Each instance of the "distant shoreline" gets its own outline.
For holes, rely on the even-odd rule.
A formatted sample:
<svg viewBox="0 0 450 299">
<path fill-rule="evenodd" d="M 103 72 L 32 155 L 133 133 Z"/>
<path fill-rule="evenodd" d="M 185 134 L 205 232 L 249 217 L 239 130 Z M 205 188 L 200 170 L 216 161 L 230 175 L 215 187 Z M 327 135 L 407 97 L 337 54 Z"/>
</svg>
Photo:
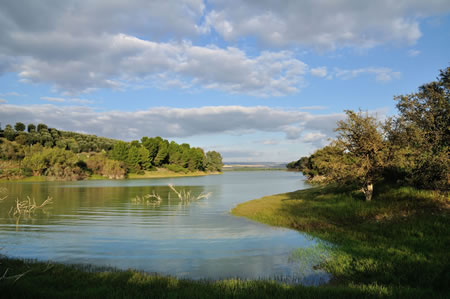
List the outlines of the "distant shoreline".
<svg viewBox="0 0 450 299">
<path fill-rule="evenodd" d="M 160 169 L 156 171 L 145 171 L 145 174 L 136 174 L 134 173 L 128 174 L 128 177 L 121 179 L 113 179 L 106 177 L 98 175 L 93 175 L 83 180 L 78 181 L 104 180 L 123 180 L 146 179 L 168 178 L 183 177 L 192 177 L 214 175 L 218 175 L 224 172 L 207 172 L 199 171 L 184 173 L 178 173 L 165 169 Z M 47 182 L 58 181 L 62 182 L 71 180 L 65 180 L 55 179 L 51 177 L 43 176 L 34 176 L 18 179 L 4 179 L 0 180 L 0 183 L 15 182 Z"/>
</svg>

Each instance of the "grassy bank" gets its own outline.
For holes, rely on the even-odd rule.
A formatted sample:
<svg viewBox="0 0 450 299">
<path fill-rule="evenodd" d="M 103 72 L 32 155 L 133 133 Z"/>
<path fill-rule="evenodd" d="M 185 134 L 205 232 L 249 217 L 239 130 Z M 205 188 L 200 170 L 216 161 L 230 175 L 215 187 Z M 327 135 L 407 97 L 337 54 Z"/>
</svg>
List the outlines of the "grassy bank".
<svg viewBox="0 0 450 299">
<path fill-rule="evenodd" d="M 158 298 L 377 298 L 384 295 L 392 295 L 398 297 L 410 297 L 418 294 L 425 297 L 433 293 L 427 291 L 404 288 L 398 288 L 392 292 L 371 286 L 362 286 L 354 285 L 350 287 L 328 286 L 318 287 L 292 286 L 269 281 L 245 281 L 237 279 L 231 279 L 216 281 L 194 281 L 165 276 L 147 274 L 133 270 L 121 271 L 110 269 L 106 271 L 99 268 L 88 266 L 73 266 L 17 260 L 3 257 L 0 261 L 0 298 Z M 8 268 L 5 278 L 1 277 Z"/>
<path fill-rule="evenodd" d="M 185 173 L 179 172 L 181 173 L 174 172 L 166 169 L 161 168 L 156 171 L 147 171 L 143 174 L 130 173 L 126 179 L 138 179 L 161 178 L 184 177 L 206 176 L 209 175 L 214 175 L 221 174 L 221 172 L 209 172 L 197 171 Z M 17 179 L 0 179 L 0 183 L 3 182 L 34 182 L 55 181 L 55 179 L 51 177 L 41 176 L 31 176 L 33 177 L 28 177 Z M 85 180 L 108 180 L 108 178 L 103 176 L 93 174 Z"/>
<path fill-rule="evenodd" d="M 182 177 L 187 177 L 204 176 L 209 175 L 222 174 L 219 172 L 212 172 L 196 171 L 184 173 L 185 172 L 174 172 L 164 168 L 161 168 L 156 171 L 147 171 L 146 170 L 144 174 L 138 174 L 132 173 L 128 174 L 128 179 L 138 179 L 157 178 L 161 178 Z"/>
<path fill-rule="evenodd" d="M 390 292 L 406 288 L 417 290 L 416 296 L 421 296 L 422 292 L 432 292 L 432 296 L 443 296 L 450 293 L 450 206 L 448 196 L 429 191 L 422 191 L 411 188 L 395 188 L 386 186 L 379 186 L 372 202 L 363 202 L 361 193 L 354 190 L 327 186 L 270 196 L 240 204 L 232 210 L 232 214 L 245 217 L 271 225 L 293 228 L 337 245 L 328 250 L 328 259 L 320 266 L 334 275 L 332 284 L 342 287 L 350 287 L 355 285 L 372 287 Z"/>
</svg>

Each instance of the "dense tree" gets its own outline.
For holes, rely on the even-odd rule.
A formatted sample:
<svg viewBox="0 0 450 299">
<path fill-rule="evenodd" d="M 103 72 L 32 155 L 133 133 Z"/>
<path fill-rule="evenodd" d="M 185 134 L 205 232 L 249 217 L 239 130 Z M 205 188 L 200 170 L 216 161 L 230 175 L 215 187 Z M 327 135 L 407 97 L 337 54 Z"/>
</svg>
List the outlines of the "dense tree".
<svg viewBox="0 0 450 299">
<path fill-rule="evenodd" d="M 128 153 L 129 147 L 127 143 L 122 141 L 118 141 L 114 146 L 110 154 L 111 158 L 118 161 L 126 162 L 128 158 Z"/>
<path fill-rule="evenodd" d="M 27 129 L 27 130 L 29 133 L 36 132 L 36 126 L 33 124 L 28 124 Z"/>
<path fill-rule="evenodd" d="M 14 128 L 17 132 L 21 132 L 25 131 L 25 127 L 26 128 L 24 123 L 20 122 L 17 122 L 14 127 Z"/>
<path fill-rule="evenodd" d="M 165 167 L 178 172 L 185 172 L 199 170 L 215 171 L 221 167 L 221 155 L 217 153 L 210 157 L 209 165 L 207 169 L 207 155 L 199 148 L 191 148 L 189 144 L 180 145 L 175 142 L 170 142 L 160 137 L 144 137 L 139 141 L 126 142 L 90 135 L 58 130 L 41 123 L 37 127 L 29 123 L 27 133 L 25 127 L 17 124 L 15 131 L 11 125 L 7 125 L 2 133 L 7 140 L 0 138 L 0 159 L 20 161 L 22 165 L 21 173 L 30 173 L 36 175 L 45 175 L 65 179 L 80 179 L 92 174 L 98 174 L 112 178 L 122 178 L 128 172 L 141 172 L 145 170 L 152 170 L 156 167 Z M 101 154 L 92 154 L 103 150 Z M 66 159 L 67 163 L 62 161 Z"/>
<path fill-rule="evenodd" d="M 127 158 L 126 163 L 130 171 L 131 172 L 135 173 L 139 171 L 141 169 L 140 164 L 140 159 L 139 150 L 137 146 L 130 146 L 128 150 Z"/>
<path fill-rule="evenodd" d="M 206 154 L 206 166 L 205 166 L 207 171 L 215 172 L 217 171 L 221 171 L 223 166 L 222 157 L 219 152 L 213 151 L 208 151 Z"/>
<path fill-rule="evenodd" d="M 338 123 L 338 138 L 330 145 L 316 151 L 313 155 L 288 164 L 288 168 L 295 168 L 301 170 L 310 180 L 322 175 L 326 181 L 336 181 L 357 184 L 361 186 L 367 200 L 371 199 L 373 183 L 382 177 L 386 180 L 412 185 L 416 187 L 437 189 L 448 191 L 450 183 L 450 161 L 449 154 L 450 132 L 450 68 L 441 71 L 437 81 L 422 85 L 416 93 L 395 97 L 399 114 L 387 120 L 382 127 L 376 119 L 365 114 L 347 111 L 347 120 Z"/>
<path fill-rule="evenodd" d="M 44 124 L 40 123 L 41 124 L 38 124 L 37 128 L 37 132 L 38 132 L 40 133 L 43 129 L 48 130 L 48 126 Z"/>
<path fill-rule="evenodd" d="M 390 142 L 391 167 L 408 181 L 417 186 L 428 188 L 448 189 L 449 184 L 450 162 L 448 153 L 450 140 L 450 67 L 441 72 L 437 81 L 422 85 L 417 93 L 396 97 L 399 116 L 389 121 L 386 127 L 387 134 Z"/>
<path fill-rule="evenodd" d="M 324 173 L 327 181 L 353 184 L 357 184 L 365 195 L 366 201 L 371 201 L 373 192 L 373 184 L 381 177 L 386 161 L 385 143 L 381 131 L 381 124 L 373 117 L 365 113 L 346 110 L 347 119 L 339 122 L 336 130 L 338 134 L 337 140 L 330 146 L 324 148 L 324 150 L 316 152 L 313 161 L 320 172 Z"/>
<path fill-rule="evenodd" d="M 168 151 L 169 145 L 169 144 L 167 140 L 160 140 L 158 148 L 158 152 L 153 162 L 155 166 L 160 166 L 165 165 L 168 158 L 169 150 Z"/>
<path fill-rule="evenodd" d="M 4 131 L 3 130 L 4 137 L 10 141 L 12 141 L 14 140 L 16 136 L 16 132 L 15 131 L 10 124 L 6 125 Z"/>
</svg>

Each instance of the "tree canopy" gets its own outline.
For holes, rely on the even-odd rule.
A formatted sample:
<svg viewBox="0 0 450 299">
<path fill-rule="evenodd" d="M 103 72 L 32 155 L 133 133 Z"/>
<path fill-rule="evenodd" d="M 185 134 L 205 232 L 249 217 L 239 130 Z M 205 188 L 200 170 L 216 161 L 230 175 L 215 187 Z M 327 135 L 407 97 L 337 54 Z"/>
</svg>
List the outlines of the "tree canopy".
<svg viewBox="0 0 450 299">
<path fill-rule="evenodd" d="M 436 81 L 420 86 L 417 93 L 393 97 L 397 102 L 398 115 L 387 119 L 384 123 L 379 122 L 376 118 L 365 112 L 346 111 L 347 118 L 337 124 L 337 137 L 330 145 L 318 150 L 308 157 L 303 157 L 288 164 L 288 168 L 302 171 L 312 181 L 318 177 L 321 181 L 354 184 L 360 186 L 368 201 L 372 198 L 373 184 L 382 179 L 393 181 L 398 184 L 406 184 L 429 189 L 449 190 L 450 174 L 449 148 L 450 132 L 450 106 L 449 91 L 450 66 L 441 72 Z"/>
</svg>

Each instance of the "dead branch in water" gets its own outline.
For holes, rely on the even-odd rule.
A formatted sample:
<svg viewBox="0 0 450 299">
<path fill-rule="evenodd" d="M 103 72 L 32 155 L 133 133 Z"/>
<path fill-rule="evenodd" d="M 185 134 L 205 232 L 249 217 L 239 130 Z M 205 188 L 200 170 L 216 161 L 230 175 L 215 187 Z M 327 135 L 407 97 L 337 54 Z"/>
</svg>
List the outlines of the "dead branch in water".
<svg viewBox="0 0 450 299">
<path fill-rule="evenodd" d="M 169 188 L 177 194 L 178 198 L 182 201 L 199 200 L 204 198 L 208 198 L 212 193 L 211 192 L 207 193 L 206 194 L 202 193 L 196 196 L 192 195 L 191 192 L 192 191 L 187 191 L 184 189 L 178 192 L 172 184 L 168 184 Z"/>
<path fill-rule="evenodd" d="M 17 198 L 15 202 L 15 206 L 12 206 L 9 212 L 9 215 L 16 217 L 23 215 L 28 216 L 32 216 L 37 210 L 41 210 L 42 209 L 46 206 L 53 203 L 51 197 L 48 197 L 41 205 L 37 205 L 35 199 L 28 196 L 27 195 L 27 200 L 25 200 L 21 201 Z"/>
</svg>

